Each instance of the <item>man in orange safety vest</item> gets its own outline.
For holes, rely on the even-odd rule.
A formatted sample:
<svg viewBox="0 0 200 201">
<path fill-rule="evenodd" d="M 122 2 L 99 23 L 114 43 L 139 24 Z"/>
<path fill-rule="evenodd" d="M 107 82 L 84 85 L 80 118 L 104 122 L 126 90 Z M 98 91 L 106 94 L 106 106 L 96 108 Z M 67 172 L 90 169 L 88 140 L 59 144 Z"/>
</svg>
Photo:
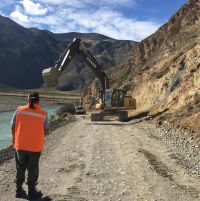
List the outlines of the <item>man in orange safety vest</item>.
<svg viewBox="0 0 200 201">
<path fill-rule="evenodd" d="M 12 127 L 13 145 L 15 149 L 15 153 L 16 167 L 17 170 L 15 182 L 16 182 L 16 198 L 23 198 L 28 197 L 26 193 L 22 186 L 25 180 L 25 171 L 28 171 L 27 183 L 28 187 L 28 196 L 30 199 L 34 199 L 42 196 L 41 191 L 37 190 L 36 187 L 38 179 L 39 173 L 39 161 L 40 157 L 44 144 L 44 136 L 48 134 L 48 116 L 47 112 L 41 109 L 39 103 L 39 93 L 30 93 L 28 97 L 28 104 L 23 106 L 18 107 L 13 116 L 11 123 Z"/>
</svg>

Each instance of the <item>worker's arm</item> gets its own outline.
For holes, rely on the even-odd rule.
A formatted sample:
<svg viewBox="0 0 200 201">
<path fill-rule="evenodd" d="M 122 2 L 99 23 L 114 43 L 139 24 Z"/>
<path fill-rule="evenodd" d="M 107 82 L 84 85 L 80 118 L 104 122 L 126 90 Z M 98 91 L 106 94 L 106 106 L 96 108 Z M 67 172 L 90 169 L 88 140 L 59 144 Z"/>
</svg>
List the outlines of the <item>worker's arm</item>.
<svg viewBox="0 0 200 201">
<path fill-rule="evenodd" d="M 46 118 L 44 124 L 44 136 L 47 136 L 49 132 L 49 129 L 48 118 Z"/>
<path fill-rule="evenodd" d="M 49 129 L 44 129 L 44 134 L 46 137 L 49 133 Z"/>
<path fill-rule="evenodd" d="M 13 125 L 12 128 L 12 144 L 14 147 L 15 139 L 15 125 Z"/>
<path fill-rule="evenodd" d="M 15 139 L 15 130 L 16 116 L 16 112 L 18 111 L 15 111 L 15 113 L 13 115 L 11 122 L 12 138 L 12 144 L 14 147 Z"/>
</svg>

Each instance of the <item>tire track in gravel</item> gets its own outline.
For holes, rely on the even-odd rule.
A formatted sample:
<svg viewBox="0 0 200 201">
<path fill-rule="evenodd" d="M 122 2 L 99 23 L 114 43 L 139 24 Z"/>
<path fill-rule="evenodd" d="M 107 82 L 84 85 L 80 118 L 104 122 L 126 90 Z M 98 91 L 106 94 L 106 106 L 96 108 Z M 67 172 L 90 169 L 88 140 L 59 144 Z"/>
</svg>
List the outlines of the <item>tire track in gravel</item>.
<svg viewBox="0 0 200 201">
<path fill-rule="evenodd" d="M 198 201 L 200 198 L 200 183 L 199 178 L 189 175 L 184 168 L 179 165 L 176 160 L 158 140 L 148 135 L 141 129 L 134 125 L 128 124 L 119 124 L 115 122 L 100 122 L 97 124 L 92 123 L 86 118 L 62 127 L 54 131 L 53 135 L 48 137 L 45 150 L 40 163 L 40 169 L 39 188 L 43 191 L 44 195 L 43 199 L 38 199 L 38 201 L 52 200 L 59 201 L 145 201 L 143 200 L 153 201 L 157 200 L 164 201 L 169 201 L 173 200 L 180 201 Z M 13 169 L 14 161 L 12 161 L 3 167 L 0 172 L 0 178 L 4 179 L 4 184 L 10 186 L 0 189 L 1 196 L 0 200 L 13 201 L 14 187 L 13 181 L 8 181 L 7 178 L 12 178 L 14 173 Z M 0 184 L 4 185 L 1 180 Z"/>
</svg>

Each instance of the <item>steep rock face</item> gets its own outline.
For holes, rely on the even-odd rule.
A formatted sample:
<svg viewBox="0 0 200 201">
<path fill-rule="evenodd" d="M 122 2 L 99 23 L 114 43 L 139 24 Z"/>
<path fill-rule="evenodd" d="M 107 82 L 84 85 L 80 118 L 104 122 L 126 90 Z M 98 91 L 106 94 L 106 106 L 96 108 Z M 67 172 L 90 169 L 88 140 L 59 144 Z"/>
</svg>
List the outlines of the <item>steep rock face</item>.
<svg viewBox="0 0 200 201">
<path fill-rule="evenodd" d="M 185 5 L 163 26 L 154 34 L 142 41 L 133 51 L 127 63 L 120 67 L 120 71 L 125 72 L 126 75 L 131 74 L 127 77 L 121 76 L 118 73 L 113 75 L 114 78 L 118 77 L 123 80 L 123 85 L 119 86 L 126 88 L 137 100 L 139 110 L 150 110 L 152 114 L 165 112 L 159 118 L 171 120 L 172 122 L 176 120 L 176 124 L 186 125 L 186 119 L 190 120 L 189 116 L 198 117 L 199 111 L 199 105 L 198 101 L 200 97 L 200 68 L 200 47 L 199 43 L 200 39 L 200 0 L 191 0 Z M 188 122 L 187 126 L 195 127 L 194 126 L 192 122 Z M 197 117 L 194 123 L 199 120 Z"/>
<path fill-rule="evenodd" d="M 157 116 L 161 119 L 166 119 L 174 123 L 191 129 L 192 130 L 199 131 L 200 125 L 200 74 L 200 0 L 191 0 L 181 8 L 175 15 L 154 34 L 143 40 L 135 47 L 131 53 L 131 55 L 125 63 L 119 66 L 115 71 L 111 70 L 109 73 L 112 87 L 124 88 L 131 95 L 136 98 L 138 111 L 149 110 L 151 115 L 161 114 Z"/>
<path fill-rule="evenodd" d="M 8 18 L 0 16 L 0 64 L 0 84 L 17 88 L 39 88 L 44 83 L 40 72 L 45 68 L 54 65 L 54 62 L 58 59 L 60 54 L 65 50 L 70 42 L 75 38 L 81 38 L 83 42 L 83 48 L 89 49 L 92 53 L 95 58 L 96 56 L 100 65 L 102 65 L 103 69 L 108 69 L 113 66 L 117 65 L 123 61 L 135 44 L 133 41 L 123 41 L 115 40 L 100 34 L 89 34 L 76 33 L 54 34 L 48 31 L 31 28 L 29 29 L 24 28 Z M 59 87 L 60 89 L 69 90 L 81 88 L 88 85 L 94 78 L 93 74 L 83 61 L 76 57 L 73 62 L 67 67 L 60 80 Z"/>
</svg>

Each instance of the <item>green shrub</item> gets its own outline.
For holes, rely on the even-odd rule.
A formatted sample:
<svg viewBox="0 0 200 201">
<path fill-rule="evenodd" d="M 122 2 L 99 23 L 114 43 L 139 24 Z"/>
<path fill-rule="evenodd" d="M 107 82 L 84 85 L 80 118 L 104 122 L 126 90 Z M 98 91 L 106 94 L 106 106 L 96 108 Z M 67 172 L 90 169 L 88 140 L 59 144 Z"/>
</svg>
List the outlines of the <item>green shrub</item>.
<svg viewBox="0 0 200 201">
<path fill-rule="evenodd" d="M 66 104 L 59 109 L 56 113 L 56 115 L 60 115 L 59 116 L 65 113 L 67 113 L 74 114 L 75 112 L 75 108 L 73 104 L 69 103 Z"/>
</svg>

